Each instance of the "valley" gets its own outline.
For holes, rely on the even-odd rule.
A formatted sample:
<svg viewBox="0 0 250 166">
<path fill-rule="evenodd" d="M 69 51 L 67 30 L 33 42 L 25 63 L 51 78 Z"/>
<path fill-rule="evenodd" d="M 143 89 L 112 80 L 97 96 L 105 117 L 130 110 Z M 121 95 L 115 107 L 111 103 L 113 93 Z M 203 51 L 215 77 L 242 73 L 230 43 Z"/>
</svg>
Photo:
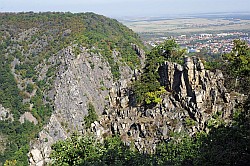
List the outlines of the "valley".
<svg viewBox="0 0 250 166">
<path fill-rule="evenodd" d="M 93 165 L 99 166 L 120 165 L 244 165 L 249 164 L 250 106 L 250 53 L 248 31 L 250 22 L 245 18 L 226 19 L 204 18 L 192 18 L 145 20 L 131 19 L 122 21 L 127 27 L 117 20 L 90 12 L 84 13 L 56 12 L 22 12 L 20 13 L 0 13 L 0 165 L 24 166 Z M 188 43 L 194 50 L 198 43 L 204 44 L 209 41 L 231 48 L 224 52 L 223 57 L 216 59 L 205 51 L 201 53 L 211 58 L 204 58 L 198 54 L 186 53 Z M 222 29 L 228 27 L 227 32 Z"/>
</svg>

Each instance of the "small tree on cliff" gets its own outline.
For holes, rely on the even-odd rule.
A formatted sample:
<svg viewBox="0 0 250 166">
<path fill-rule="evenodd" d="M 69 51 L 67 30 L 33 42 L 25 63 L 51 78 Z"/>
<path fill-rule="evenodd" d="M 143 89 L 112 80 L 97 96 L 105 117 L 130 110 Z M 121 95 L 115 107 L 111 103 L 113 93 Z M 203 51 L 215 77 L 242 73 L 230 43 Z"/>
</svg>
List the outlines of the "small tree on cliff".
<svg viewBox="0 0 250 166">
<path fill-rule="evenodd" d="M 223 56 L 225 59 L 229 61 L 230 72 L 236 76 L 249 76 L 250 68 L 250 49 L 246 41 L 236 40 L 234 40 L 234 46 L 231 52 Z"/>
<path fill-rule="evenodd" d="M 84 118 L 85 124 L 85 126 L 87 129 L 91 127 L 91 124 L 95 122 L 97 119 L 98 121 L 98 115 L 95 110 L 94 106 L 91 102 L 89 103 L 88 104 L 88 116 L 87 114 Z"/>
<path fill-rule="evenodd" d="M 250 49 L 246 41 L 236 40 L 234 40 L 234 46 L 231 52 L 223 55 L 223 58 L 228 61 L 227 70 L 226 72 L 228 73 L 235 78 L 235 83 L 234 88 L 238 88 L 243 92 L 249 91 L 250 87 L 249 88 L 250 78 Z M 237 83 L 239 82 L 240 84 Z"/>
<path fill-rule="evenodd" d="M 134 90 L 136 95 L 137 103 L 140 104 L 144 103 L 146 104 L 150 104 L 154 103 L 155 104 L 161 102 L 161 99 L 160 97 L 164 92 L 165 94 L 164 87 L 161 87 L 159 80 L 160 76 L 159 77 L 158 68 L 165 62 L 163 61 L 168 61 L 180 63 L 183 59 L 184 53 L 185 53 L 185 49 L 180 49 L 179 45 L 174 41 L 176 40 L 168 40 L 163 43 L 159 45 L 154 48 L 147 54 L 146 63 L 143 74 L 141 76 L 134 84 Z"/>
</svg>

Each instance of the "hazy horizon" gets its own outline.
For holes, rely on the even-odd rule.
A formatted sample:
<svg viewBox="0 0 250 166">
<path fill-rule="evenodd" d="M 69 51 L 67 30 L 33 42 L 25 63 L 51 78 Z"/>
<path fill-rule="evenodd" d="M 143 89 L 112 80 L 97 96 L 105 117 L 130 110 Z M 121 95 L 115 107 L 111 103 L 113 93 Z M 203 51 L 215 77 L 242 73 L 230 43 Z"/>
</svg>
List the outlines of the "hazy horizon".
<svg viewBox="0 0 250 166">
<path fill-rule="evenodd" d="M 55 0 L 51 1 L 47 0 L 42 1 L 34 0 L 0 0 L 0 12 L 26 12 L 30 11 L 37 12 L 45 12 L 49 11 L 64 12 L 71 12 L 75 13 L 84 12 L 95 12 L 95 13 L 115 18 L 128 17 L 159 17 L 167 15 L 184 15 L 204 13 L 240 13 L 250 13 L 249 5 L 250 7 L 250 0 L 202 0 L 204 1 L 198 0 L 153 0 L 111 0 L 106 1 L 100 0 L 92 0 L 90 3 L 89 1 L 75 0 L 68 1 L 64 0 Z"/>
</svg>

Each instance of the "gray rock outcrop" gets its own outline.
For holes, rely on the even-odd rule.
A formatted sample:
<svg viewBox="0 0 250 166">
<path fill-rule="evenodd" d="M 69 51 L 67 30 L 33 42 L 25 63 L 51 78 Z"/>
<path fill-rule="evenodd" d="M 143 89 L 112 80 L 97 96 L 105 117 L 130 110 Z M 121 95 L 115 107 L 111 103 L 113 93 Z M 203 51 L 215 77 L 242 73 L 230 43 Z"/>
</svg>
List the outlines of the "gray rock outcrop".
<svg viewBox="0 0 250 166">
<path fill-rule="evenodd" d="M 229 94 L 224 86 L 224 79 L 221 71 L 217 70 L 213 72 L 204 69 L 202 62 L 197 57 L 186 57 L 184 65 L 180 65 L 172 62 L 166 62 L 158 69 L 160 77 L 160 82 L 162 86 L 164 86 L 167 92 L 162 98 L 162 102 L 150 109 L 143 107 L 132 107 L 131 105 L 133 98 L 129 89 L 130 80 L 124 80 L 117 83 L 110 89 L 110 108 L 105 111 L 100 124 L 108 133 L 105 134 L 119 134 L 125 143 L 128 144 L 134 143 L 135 146 L 139 151 L 147 153 L 152 153 L 155 151 L 156 145 L 159 141 L 171 139 L 171 133 L 176 132 L 186 132 L 192 135 L 199 131 L 204 131 L 208 132 L 210 123 L 217 123 L 221 120 L 228 122 L 235 104 L 236 98 L 241 98 L 241 95 L 233 96 Z M 216 120 L 213 116 L 217 114 L 218 116 Z"/>
<path fill-rule="evenodd" d="M 234 95 L 229 94 L 224 86 L 224 79 L 222 74 L 219 70 L 212 72 L 204 69 L 202 62 L 195 57 L 186 57 L 184 65 L 169 62 L 165 62 L 158 70 L 160 77 L 159 82 L 164 86 L 167 91 L 162 97 L 162 101 L 153 108 L 149 108 L 141 106 L 135 106 L 135 98 L 130 86 L 132 82 L 139 73 L 135 71 L 133 77 L 131 70 L 123 76 L 114 84 L 109 66 L 99 55 L 90 53 L 86 51 L 76 57 L 72 52 L 70 47 L 61 52 L 59 58 L 61 64 L 55 82 L 54 111 L 49 122 L 39 134 L 39 138 L 30 144 L 32 148 L 29 154 L 31 165 L 36 165 L 48 163 L 52 144 L 61 139 L 66 139 L 74 131 L 85 134 L 84 121 L 84 117 L 87 113 L 89 101 L 93 104 L 99 116 L 99 120 L 91 124 L 91 131 L 96 134 L 97 138 L 101 141 L 108 135 L 116 134 L 120 135 L 125 144 L 129 145 L 133 144 L 140 151 L 146 153 L 154 153 L 157 143 L 163 140 L 168 140 L 172 138 L 171 132 L 187 132 L 190 136 L 199 131 L 209 131 L 209 125 L 212 123 L 218 123 L 214 115 L 228 123 L 237 99 L 243 98 L 240 94 Z"/>
<path fill-rule="evenodd" d="M 5 109 L 0 103 L 0 121 L 3 120 L 9 120 L 13 121 L 14 120 L 13 115 L 14 114 L 11 114 L 9 109 Z"/>
<path fill-rule="evenodd" d="M 96 112 L 100 115 L 108 103 L 109 89 L 112 87 L 113 79 L 110 69 L 109 64 L 104 61 L 100 55 L 91 53 L 83 48 L 83 52 L 77 56 L 73 54 L 71 46 L 58 53 L 57 57 L 53 57 L 50 61 L 56 64 L 60 64 L 55 80 L 53 93 L 50 94 L 50 97 L 54 97 L 54 111 L 49 121 L 49 122 L 39 134 L 39 138 L 31 143 L 32 150 L 39 151 L 41 152 L 42 160 L 46 164 L 49 160 L 49 156 L 51 149 L 51 145 L 55 143 L 57 140 L 66 139 L 72 132 L 76 131 L 83 134 L 85 132 L 84 123 L 84 118 L 88 112 L 88 104 L 91 103 L 95 108 Z M 31 150 L 28 155 L 31 156 L 30 165 L 37 165 L 36 159 L 32 159 Z"/>
<path fill-rule="evenodd" d="M 38 123 L 38 122 L 36 118 L 29 112 L 26 112 L 22 115 L 21 116 L 19 119 L 20 122 L 23 123 L 24 123 L 26 119 L 28 121 L 35 124 L 36 126 Z"/>
</svg>

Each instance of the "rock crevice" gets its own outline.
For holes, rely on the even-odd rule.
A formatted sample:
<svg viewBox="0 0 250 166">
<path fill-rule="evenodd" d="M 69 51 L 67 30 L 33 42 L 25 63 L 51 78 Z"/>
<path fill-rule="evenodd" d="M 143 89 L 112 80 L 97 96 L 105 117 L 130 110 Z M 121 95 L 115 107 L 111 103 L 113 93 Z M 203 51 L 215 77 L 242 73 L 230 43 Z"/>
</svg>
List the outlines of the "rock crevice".
<svg viewBox="0 0 250 166">
<path fill-rule="evenodd" d="M 129 99 L 133 98 L 129 92 L 130 80 L 124 80 L 117 83 L 111 89 L 109 96 L 111 107 L 107 109 L 100 123 L 103 128 L 111 134 L 119 134 L 125 143 L 129 144 L 133 143 L 140 152 L 154 153 L 156 145 L 159 141 L 171 139 L 171 132 L 186 132 L 190 135 L 192 135 L 199 131 L 204 131 L 208 132 L 209 128 L 208 125 L 212 119 L 216 120 L 218 119 L 213 119 L 213 115 L 218 114 L 221 119 L 228 121 L 236 104 L 235 99 L 231 97 L 224 86 L 224 81 L 223 74 L 218 70 L 212 72 L 204 69 L 202 62 L 197 57 L 186 57 L 183 65 L 170 62 L 165 62 L 158 70 L 160 76 L 159 80 L 162 86 L 164 86 L 167 92 L 162 98 L 162 102 L 156 105 L 154 108 L 150 109 L 143 107 L 131 107 Z M 239 94 L 238 98 L 243 96 Z"/>
<path fill-rule="evenodd" d="M 49 162 L 49 156 L 51 149 L 51 145 L 60 139 L 65 139 L 75 130 L 83 134 L 85 133 L 84 122 L 84 117 L 87 113 L 87 106 L 90 101 L 93 104 L 99 116 L 99 120 L 91 124 L 91 131 L 96 134 L 97 138 L 102 141 L 106 136 L 118 134 L 126 145 L 134 145 L 140 152 L 147 153 L 154 153 L 156 148 L 157 143 L 163 140 L 168 140 L 172 138 L 172 133 L 177 132 L 185 132 L 192 135 L 200 131 L 209 131 L 209 122 L 219 120 L 212 117 L 216 114 L 227 123 L 229 120 L 233 109 L 236 104 L 236 97 L 239 101 L 243 95 L 230 95 L 224 86 L 224 81 L 223 74 L 218 70 L 212 72 L 204 69 L 202 62 L 197 57 L 186 57 L 183 65 L 170 62 L 166 62 L 160 66 L 158 70 L 160 77 L 159 82 L 168 91 L 162 97 L 162 101 L 154 107 L 150 109 L 143 106 L 135 106 L 135 98 L 131 88 L 132 83 L 139 72 L 135 70 L 133 76 L 127 75 L 113 84 L 112 75 L 110 71 L 109 65 L 101 60 L 100 56 L 94 54 L 84 53 L 75 58 L 70 48 L 65 50 L 64 56 L 61 56 L 61 62 L 67 66 L 67 69 L 63 68 L 59 70 L 57 78 L 55 82 L 55 110 L 49 122 L 39 134 L 39 139 L 32 144 L 32 149 L 29 154 L 31 166 Z M 103 67 L 91 67 L 90 61 Z"/>
</svg>

